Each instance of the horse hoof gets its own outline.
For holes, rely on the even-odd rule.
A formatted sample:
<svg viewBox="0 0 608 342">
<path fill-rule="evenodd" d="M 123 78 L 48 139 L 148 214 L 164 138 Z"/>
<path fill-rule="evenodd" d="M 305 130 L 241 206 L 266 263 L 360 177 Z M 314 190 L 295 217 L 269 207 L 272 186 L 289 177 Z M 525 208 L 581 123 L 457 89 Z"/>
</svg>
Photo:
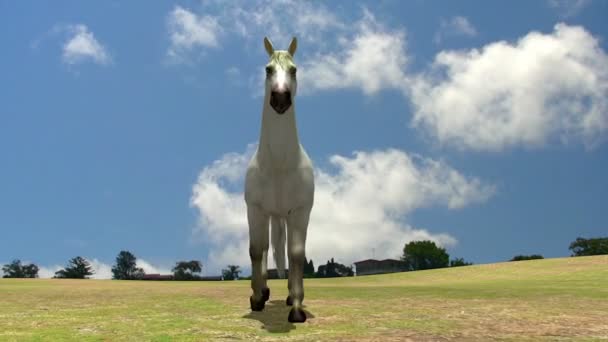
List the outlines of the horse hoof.
<svg viewBox="0 0 608 342">
<path fill-rule="evenodd" d="M 301 323 L 306 321 L 306 316 L 305 312 L 301 309 L 295 307 L 291 309 L 288 317 L 288 321 L 292 323 Z"/>
<path fill-rule="evenodd" d="M 293 301 L 291 297 L 289 295 L 286 299 L 286 304 L 287 306 L 291 306 L 293 305 Z"/>
<path fill-rule="evenodd" d="M 262 300 L 258 301 L 254 301 L 253 296 L 250 297 L 250 302 L 251 310 L 254 311 L 261 311 L 264 309 L 265 305 L 265 301 Z"/>
<path fill-rule="evenodd" d="M 270 289 L 266 287 L 262 289 L 262 300 L 265 302 L 269 300 L 270 296 Z"/>
</svg>

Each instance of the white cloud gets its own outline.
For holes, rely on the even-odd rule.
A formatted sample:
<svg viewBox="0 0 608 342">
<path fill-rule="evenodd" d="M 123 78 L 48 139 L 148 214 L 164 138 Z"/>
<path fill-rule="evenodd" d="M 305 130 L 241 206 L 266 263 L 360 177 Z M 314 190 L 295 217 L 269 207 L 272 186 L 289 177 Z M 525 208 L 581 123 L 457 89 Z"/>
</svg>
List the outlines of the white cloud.
<svg viewBox="0 0 608 342">
<path fill-rule="evenodd" d="M 223 156 L 220 160 L 216 160 L 212 165 L 204 168 L 199 176 L 198 181 L 193 187 L 193 194 L 191 198 L 191 205 L 197 208 L 201 214 L 200 221 L 201 227 L 205 228 L 206 235 L 216 244 L 221 245 L 234 237 L 241 239 L 247 237 L 248 231 L 242 229 L 248 225 L 246 215 L 240 215 L 246 212 L 244 198 L 241 191 L 229 191 L 226 187 L 236 184 L 241 181 L 247 165 L 255 149 L 255 145 L 249 145 L 245 154 L 230 153 Z"/>
<path fill-rule="evenodd" d="M 95 273 L 90 277 L 93 279 L 110 279 L 112 278 L 112 274 L 111 270 L 112 266 L 108 264 L 102 262 L 95 258 L 93 259 L 87 259 L 92 267 L 93 272 Z"/>
<path fill-rule="evenodd" d="M 71 65 L 85 62 L 89 60 L 95 63 L 103 65 L 111 63 L 111 58 L 106 49 L 94 36 L 94 34 L 88 29 L 86 25 L 78 24 L 79 25 L 69 26 L 66 28 L 70 35 L 64 44 L 63 47 L 62 59 L 64 63 Z"/>
<path fill-rule="evenodd" d="M 293 33 L 308 44 L 302 44 L 297 61 L 299 68 L 299 92 L 304 95 L 326 90 L 357 89 L 370 97 L 383 90 L 398 90 L 411 100 L 414 111 L 411 124 L 442 144 L 464 149 L 497 151 L 514 146 L 540 146 L 560 139 L 563 143 L 581 141 L 590 148 L 605 139 L 608 128 L 606 55 L 595 38 L 582 27 L 558 24 L 552 33 L 530 32 L 516 42 L 497 41 L 478 49 L 454 51 L 444 50 L 436 55 L 433 63 L 418 73 L 408 69 L 411 58 L 407 50 L 407 37 L 405 29 L 385 27 L 369 10 L 363 8 L 361 19 L 353 22 L 319 4 L 286 0 L 267 7 L 266 0 L 228 4 L 209 0 L 201 6 L 208 16 L 197 16 L 178 7 L 173 12 L 186 11 L 194 23 L 204 18 L 224 28 L 224 33 L 246 37 L 248 43 L 254 42 L 258 52 L 263 53 L 260 37 L 268 34 L 279 48 L 284 48 Z M 225 71 L 227 78 L 233 85 L 250 87 L 254 96 L 261 95 L 264 73 L 262 62 L 255 72 L 235 65 Z M 478 31 L 465 17 L 457 16 L 443 21 L 439 41 L 448 33 L 474 37 Z M 214 44 L 219 44 L 214 34 Z"/>
<path fill-rule="evenodd" d="M 56 272 L 63 268 L 63 266 L 57 265 L 54 265 L 50 266 L 39 266 L 39 270 L 38 274 L 39 278 L 51 278 L 55 275 L 55 271 Z"/>
<path fill-rule="evenodd" d="M 238 67 L 235 67 L 233 66 L 226 69 L 226 74 L 230 77 L 236 77 L 240 76 L 240 71 Z"/>
<path fill-rule="evenodd" d="M 455 31 L 460 34 L 467 36 L 474 36 L 478 34 L 474 26 L 470 23 L 466 17 L 458 16 L 454 16 L 448 23 L 448 27 L 451 27 Z"/>
<path fill-rule="evenodd" d="M 360 89 L 367 95 L 374 94 L 383 89 L 403 89 L 405 81 L 405 67 L 408 60 L 405 52 L 406 36 L 404 29 L 389 30 L 379 23 L 369 10 L 363 8 L 361 17 L 358 21 L 346 20 L 321 4 L 291 0 L 276 2 L 261 0 L 229 3 L 213 1 L 203 1 L 203 10 L 214 24 L 223 28 L 222 32 L 246 38 L 247 43 L 254 46 L 256 51 L 263 53 L 261 37 L 268 36 L 277 49 L 285 49 L 293 35 L 297 37 L 304 48 L 299 50 L 297 60 L 299 67 L 299 80 L 303 94 L 309 94 L 318 90 L 356 88 Z M 242 78 L 248 79 L 256 97 L 264 78 L 263 62 L 256 71 L 244 70 L 248 75 Z M 199 18 L 191 12 L 179 9 L 188 13 L 193 23 Z M 176 51 L 172 46 L 169 50 L 169 55 L 181 56 Z M 175 9 L 169 17 L 174 17 Z"/>
<path fill-rule="evenodd" d="M 296 36 L 302 41 L 315 42 L 316 46 L 323 45 L 324 40 L 322 35 L 328 32 L 336 30 L 342 30 L 346 28 L 336 16 L 322 4 L 291 0 L 273 1 L 269 0 L 249 1 L 228 1 L 202 1 L 201 12 L 206 14 L 200 14 L 177 6 L 168 14 L 168 28 L 171 44 L 168 50 L 168 55 L 173 62 L 187 62 L 191 53 L 198 48 L 215 48 L 221 46 L 220 33 L 224 37 L 231 35 L 246 38 L 247 42 L 255 44 L 256 50 L 263 52 L 261 37 L 268 36 L 278 49 L 285 49 L 292 36 Z"/>
<path fill-rule="evenodd" d="M 238 67 L 232 66 L 225 70 L 225 74 L 228 81 L 229 82 L 233 85 L 238 86 L 246 86 L 247 84 L 247 79 L 244 78 L 241 71 Z"/>
<path fill-rule="evenodd" d="M 171 269 L 162 267 L 155 266 L 145 260 L 138 258 L 136 261 L 136 266 L 143 269 L 146 274 L 172 274 Z"/>
<path fill-rule="evenodd" d="M 299 82 L 304 93 L 327 89 L 359 88 L 367 95 L 374 94 L 383 89 L 402 89 L 405 81 L 405 69 L 408 59 L 405 52 L 406 40 L 405 31 L 401 30 L 391 31 L 385 29 L 376 20 L 371 12 L 364 10 L 363 18 L 356 25 L 358 31 L 351 37 L 342 37 L 338 40 L 340 51 L 327 53 L 319 53 L 301 63 Z"/>
<path fill-rule="evenodd" d="M 356 152 L 352 157 L 332 156 L 330 162 L 335 172 L 316 169 L 315 203 L 311 217 L 307 243 L 307 256 L 318 262 L 324 262 L 332 257 L 346 264 L 371 256 L 371 248 L 375 249 L 377 258 L 397 257 L 406 242 L 413 240 L 429 239 L 444 245 L 453 245 L 457 239 L 446 233 L 435 234 L 423 229 L 415 228 L 405 222 L 408 214 L 419 208 L 435 205 L 444 205 L 452 209 L 461 208 L 472 203 L 486 201 L 494 192 L 494 187 L 484 184 L 479 179 L 466 177 L 442 162 L 417 156 L 411 156 L 400 150 L 389 149 L 384 151 Z M 195 238 L 204 238 L 211 247 L 207 263 L 210 270 L 218 270 L 228 264 L 238 264 L 245 268 L 249 265 L 246 207 L 241 189 L 244 172 L 255 147 L 250 145 L 244 154 L 230 153 L 203 169 L 193 189 L 190 205 L 198 210 L 200 223 L 193 233 Z"/>
<path fill-rule="evenodd" d="M 187 59 L 187 54 L 198 48 L 205 47 L 209 47 L 213 48 L 218 47 L 218 35 L 221 30 L 218 20 L 214 16 L 204 15 L 199 16 L 192 12 L 177 5 L 168 16 L 167 22 L 170 39 L 170 46 L 167 53 L 169 57 L 174 61 L 179 62 Z"/>
<path fill-rule="evenodd" d="M 112 279 L 111 266 L 95 258 L 91 259 L 86 258 L 90 264 L 94 273 L 91 277 L 93 279 Z M 54 277 L 55 273 L 60 270 L 65 268 L 65 266 L 57 265 L 50 266 L 39 266 L 39 278 L 50 278 Z"/>
<path fill-rule="evenodd" d="M 474 26 L 470 23 L 466 17 L 459 16 L 455 16 L 448 20 L 442 19 L 438 31 L 435 33 L 434 40 L 436 44 L 440 44 L 446 36 L 460 36 L 473 37 L 477 35 L 477 31 Z"/>
<path fill-rule="evenodd" d="M 233 33 L 254 40 L 256 44 L 261 46 L 261 37 L 267 36 L 278 46 L 286 47 L 293 35 L 304 41 L 313 41 L 317 44 L 321 43 L 323 34 L 329 31 L 345 29 L 345 26 L 337 16 L 323 5 L 318 3 L 290 0 L 276 1 L 266 0 L 258 1 L 207 2 L 207 6 L 204 6 L 205 10 L 217 13 L 218 20 Z"/>
<path fill-rule="evenodd" d="M 547 2 L 549 6 L 556 10 L 561 16 L 565 18 L 574 16 L 581 12 L 591 1 L 589 0 L 548 0 Z"/>
<path fill-rule="evenodd" d="M 608 129 L 608 58 L 596 39 L 582 27 L 557 24 L 551 34 L 531 32 L 513 44 L 504 41 L 488 44 L 479 50 L 461 51 L 443 51 L 436 56 L 431 72 L 416 76 L 411 84 L 410 93 L 415 110 L 412 123 L 414 127 L 422 128 L 441 143 L 474 150 L 497 150 L 516 145 L 539 146 L 554 138 L 558 138 L 565 142 L 579 138 L 588 146 L 593 146 L 603 140 Z"/>
</svg>

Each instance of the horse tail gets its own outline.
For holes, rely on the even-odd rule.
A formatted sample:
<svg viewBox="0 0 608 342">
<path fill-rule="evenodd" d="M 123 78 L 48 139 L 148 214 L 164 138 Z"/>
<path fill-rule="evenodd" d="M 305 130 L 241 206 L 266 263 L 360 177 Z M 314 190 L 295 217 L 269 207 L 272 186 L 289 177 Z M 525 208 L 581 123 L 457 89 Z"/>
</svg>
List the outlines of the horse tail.
<svg viewBox="0 0 608 342">
<path fill-rule="evenodd" d="M 271 216 L 271 240 L 273 251 L 274 259 L 276 266 L 279 279 L 285 278 L 285 267 L 286 259 L 285 255 L 286 237 L 285 220 L 279 217 Z"/>
</svg>

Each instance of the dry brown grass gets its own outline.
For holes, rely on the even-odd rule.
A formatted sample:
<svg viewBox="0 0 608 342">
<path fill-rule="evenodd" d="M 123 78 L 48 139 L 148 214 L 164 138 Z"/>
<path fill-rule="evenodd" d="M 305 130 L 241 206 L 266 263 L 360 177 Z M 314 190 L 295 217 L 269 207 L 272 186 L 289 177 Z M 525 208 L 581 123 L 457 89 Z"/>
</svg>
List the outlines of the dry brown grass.
<svg viewBox="0 0 608 342">
<path fill-rule="evenodd" d="M 538 260 L 395 274 L 338 279 L 307 279 L 305 283 L 308 320 L 303 324 L 290 324 L 286 319 L 289 308 L 283 304 L 287 294 L 285 281 L 270 281 L 271 299 L 264 312 L 251 312 L 248 307 L 249 285 L 247 281 L 225 282 L 156 282 L 40 279 L 32 280 L 0 279 L 0 340 L 87 340 L 96 341 L 139 340 L 168 341 L 179 340 L 202 341 L 206 340 L 375 341 L 435 341 L 452 340 L 475 341 L 500 340 L 525 341 L 550 340 L 608 340 L 608 256 Z"/>
</svg>

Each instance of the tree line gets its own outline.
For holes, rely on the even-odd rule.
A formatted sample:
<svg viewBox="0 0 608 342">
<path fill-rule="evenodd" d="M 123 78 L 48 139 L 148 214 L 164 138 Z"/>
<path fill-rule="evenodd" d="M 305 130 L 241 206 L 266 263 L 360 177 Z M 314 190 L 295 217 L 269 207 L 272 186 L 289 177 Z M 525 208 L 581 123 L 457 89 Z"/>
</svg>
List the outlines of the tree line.
<svg viewBox="0 0 608 342">
<path fill-rule="evenodd" d="M 409 271 L 473 265 L 461 258 L 451 259 L 445 248 L 440 247 L 431 241 L 411 241 L 405 245 L 400 259 Z M 137 259 L 131 252 L 122 250 L 118 255 L 112 269 L 112 279 L 121 280 L 135 280 L 144 279 L 146 274 L 143 269 L 137 266 Z M 308 278 L 320 278 L 354 276 L 353 266 L 347 266 L 337 262 L 332 258 L 322 265 L 315 271 L 313 260 L 304 260 L 304 276 Z M 600 238 L 585 238 L 579 237 L 574 241 L 570 243 L 569 248 L 572 257 L 608 254 L 608 237 Z M 69 259 L 66 267 L 55 272 L 54 278 L 88 279 L 95 273 L 89 261 L 80 256 Z M 9 263 L 2 266 L 3 278 L 38 278 L 39 268 L 35 263 L 23 264 L 18 258 Z M 202 263 L 196 259 L 188 261 L 178 261 L 172 269 L 172 280 L 201 280 Z M 250 279 L 250 277 L 240 278 L 241 268 L 237 265 L 228 265 L 222 272 L 222 280 Z M 542 259 L 542 255 L 534 254 L 532 255 L 516 255 L 510 261 Z"/>
<path fill-rule="evenodd" d="M 146 274 L 143 269 L 137 266 L 137 259 L 131 252 L 122 250 L 117 256 L 115 263 L 111 269 L 112 275 L 112 279 L 119 280 L 140 280 L 145 278 Z M 90 278 L 95 273 L 92 266 L 88 260 L 80 256 L 78 256 L 69 260 L 66 267 L 55 272 L 53 278 L 86 279 Z M 178 261 L 172 269 L 172 280 L 201 280 L 202 263 L 197 260 L 191 260 L 189 261 Z M 17 259 L 1 267 L 4 274 L 3 278 L 38 278 L 39 267 L 34 264 L 22 264 L 21 260 Z M 222 270 L 223 275 L 222 279 L 227 280 L 239 279 L 238 278 L 241 271 L 239 266 L 233 265 L 228 265 L 226 269 Z"/>
</svg>

